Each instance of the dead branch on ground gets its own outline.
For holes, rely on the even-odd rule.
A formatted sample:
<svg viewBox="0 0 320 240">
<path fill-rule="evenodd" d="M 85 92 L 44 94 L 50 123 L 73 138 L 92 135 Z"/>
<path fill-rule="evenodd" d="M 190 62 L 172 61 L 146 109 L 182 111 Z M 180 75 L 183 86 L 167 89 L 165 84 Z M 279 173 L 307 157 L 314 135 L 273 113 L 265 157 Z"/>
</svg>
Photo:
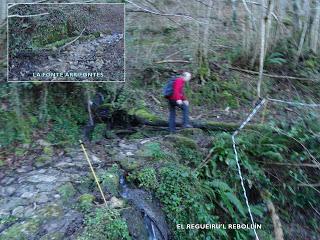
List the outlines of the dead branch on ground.
<svg viewBox="0 0 320 240">
<path fill-rule="evenodd" d="M 170 63 L 190 63 L 190 61 L 184 60 L 161 60 L 156 62 L 155 63 L 155 64 Z"/>
</svg>

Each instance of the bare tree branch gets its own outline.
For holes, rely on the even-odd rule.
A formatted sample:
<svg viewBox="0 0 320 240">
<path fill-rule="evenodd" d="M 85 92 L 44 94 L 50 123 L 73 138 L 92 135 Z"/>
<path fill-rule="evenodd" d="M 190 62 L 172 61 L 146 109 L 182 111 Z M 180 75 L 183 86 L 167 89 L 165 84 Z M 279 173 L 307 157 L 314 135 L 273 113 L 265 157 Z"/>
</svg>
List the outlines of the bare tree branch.
<svg viewBox="0 0 320 240">
<path fill-rule="evenodd" d="M 266 204 L 272 220 L 274 230 L 275 240 L 283 240 L 284 238 L 284 236 L 281 221 L 279 216 L 276 211 L 276 209 L 270 197 L 268 196 L 269 194 L 264 192 L 260 190 L 260 194 L 262 198 Z"/>
<path fill-rule="evenodd" d="M 186 50 L 188 49 L 186 48 L 179 50 L 165 57 L 165 59 L 169 59 L 168 58 L 173 56 L 177 54 Z"/>
<path fill-rule="evenodd" d="M 70 45 L 74 42 L 78 40 L 82 35 L 85 30 L 85 27 L 81 32 L 79 36 L 78 36 L 73 40 L 61 47 L 59 48 L 62 49 Z"/>
<path fill-rule="evenodd" d="M 190 63 L 190 61 L 182 60 L 163 60 L 155 62 L 156 64 L 169 63 Z"/>
<path fill-rule="evenodd" d="M 310 183 L 302 183 L 298 184 L 298 186 L 305 187 L 320 187 L 320 183 L 308 184 Z"/>
<path fill-rule="evenodd" d="M 193 0 L 204 5 L 209 8 L 214 8 L 208 4 L 205 3 L 199 0 Z"/>
<path fill-rule="evenodd" d="M 252 13 L 248 7 L 246 0 L 242 0 L 244 6 L 250 17 L 252 16 Z"/>
<path fill-rule="evenodd" d="M 18 5 L 35 4 L 44 3 L 48 1 L 46 0 L 39 0 L 41 1 L 37 1 L 30 3 L 9 3 L 9 4 L 7 8 L 8 10 L 13 7 Z"/>
<path fill-rule="evenodd" d="M 144 12 L 145 12 L 157 15 L 164 16 L 181 17 L 191 20 L 193 20 L 197 22 L 197 23 L 206 24 L 205 22 L 202 22 L 188 15 L 180 14 L 173 14 L 157 12 L 150 10 L 140 6 L 137 4 L 131 1 L 127 0 L 125 1 L 127 2 L 142 10 Z"/>
<path fill-rule="evenodd" d="M 313 210 L 320 216 L 320 213 L 316 210 L 318 209 L 315 209 L 313 205 L 309 202 L 310 205 Z"/>
<path fill-rule="evenodd" d="M 258 163 L 262 163 L 266 165 L 273 165 L 286 166 L 291 167 L 289 166 L 296 167 L 304 167 L 315 168 L 319 168 L 319 165 L 318 164 L 304 163 L 297 164 L 291 163 L 287 163 L 273 162 L 257 161 Z"/>
<path fill-rule="evenodd" d="M 17 15 L 19 14 L 12 15 L 8 15 L 8 18 L 14 18 L 12 17 L 23 18 L 37 17 L 40 16 L 49 15 L 49 13 L 39 13 L 41 14 L 37 14 L 23 15 Z"/>
<path fill-rule="evenodd" d="M 263 75 L 268 77 L 282 79 L 298 80 L 303 81 L 307 81 L 316 82 L 318 83 L 319 81 L 308 78 L 297 77 L 291 76 L 273 75 L 271 74 L 263 73 Z M 229 69 L 238 71 L 254 75 L 259 75 L 259 72 L 254 71 L 245 69 L 238 68 L 236 67 L 226 66 L 226 68 L 230 68 Z M 219 66 L 223 68 L 222 66 L 215 64 L 215 65 Z"/>
<path fill-rule="evenodd" d="M 320 170 L 320 164 L 318 160 L 313 156 L 309 150 L 302 142 L 295 138 L 289 135 L 280 129 L 278 128 L 272 128 L 280 134 L 287 136 L 287 137 L 292 139 L 301 145 L 306 152 L 308 153 L 310 161 L 311 160 Z"/>
<path fill-rule="evenodd" d="M 276 20 L 277 21 L 279 22 L 279 18 L 277 16 L 274 12 L 271 12 L 271 14 Z M 254 2 L 248 1 L 247 2 L 247 3 L 256 5 L 261 6 L 261 3 Z M 263 6 L 263 7 L 267 8 L 264 6 Z"/>
</svg>

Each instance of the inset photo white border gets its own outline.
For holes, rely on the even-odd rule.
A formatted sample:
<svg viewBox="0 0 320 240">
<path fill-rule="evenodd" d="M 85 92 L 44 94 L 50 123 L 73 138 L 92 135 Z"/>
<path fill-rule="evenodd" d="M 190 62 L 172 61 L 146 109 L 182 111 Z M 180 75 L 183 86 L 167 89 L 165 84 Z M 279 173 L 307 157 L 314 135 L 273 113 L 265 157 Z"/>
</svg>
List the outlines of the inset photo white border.
<svg viewBox="0 0 320 240">
<path fill-rule="evenodd" d="M 120 82 L 122 83 L 126 81 L 126 12 L 125 3 L 81 3 L 77 2 L 67 3 L 38 3 L 34 2 L 30 3 L 25 2 L 27 3 L 7 3 L 7 20 L 6 24 L 7 36 L 7 82 L 14 83 L 22 82 L 47 83 L 45 82 L 53 83 L 57 82 L 58 83 L 66 83 L 70 82 L 75 83 L 110 83 L 114 82 L 115 83 Z M 9 36 L 9 8 L 13 6 L 17 6 L 18 5 L 122 5 L 123 7 L 123 80 L 121 81 L 103 80 L 91 81 L 87 80 L 81 81 L 59 81 L 55 80 L 49 81 L 32 81 L 34 80 L 26 81 L 13 81 L 15 80 L 10 81 L 9 78 L 9 41 L 10 43 Z"/>
</svg>

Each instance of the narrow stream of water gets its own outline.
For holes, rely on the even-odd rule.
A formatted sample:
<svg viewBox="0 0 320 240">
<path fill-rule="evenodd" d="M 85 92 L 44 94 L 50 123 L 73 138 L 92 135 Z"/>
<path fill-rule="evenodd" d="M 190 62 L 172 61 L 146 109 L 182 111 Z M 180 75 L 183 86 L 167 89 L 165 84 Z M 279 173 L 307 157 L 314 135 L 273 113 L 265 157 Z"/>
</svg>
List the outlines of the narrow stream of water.
<svg viewBox="0 0 320 240">
<path fill-rule="evenodd" d="M 155 229 L 158 228 L 156 227 L 153 221 L 148 215 L 144 209 L 143 204 L 139 205 L 135 204 L 135 201 L 132 201 L 133 204 L 143 213 L 144 217 L 143 216 L 144 221 L 144 225 L 147 231 L 148 235 L 148 240 L 162 240 L 162 238 L 158 238 Z M 132 199 L 132 195 L 129 193 L 134 190 L 132 189 L 130 189 L 127 185 L 125 179 L 126 178 L 122 175 L 121 174 L 120 178 L 121 194 L 120 192 L 121 197 L 128 200 L 133 200 L 135 199 Z M 160 232 L 162 235 L 161 231 Z"/>
</svg>

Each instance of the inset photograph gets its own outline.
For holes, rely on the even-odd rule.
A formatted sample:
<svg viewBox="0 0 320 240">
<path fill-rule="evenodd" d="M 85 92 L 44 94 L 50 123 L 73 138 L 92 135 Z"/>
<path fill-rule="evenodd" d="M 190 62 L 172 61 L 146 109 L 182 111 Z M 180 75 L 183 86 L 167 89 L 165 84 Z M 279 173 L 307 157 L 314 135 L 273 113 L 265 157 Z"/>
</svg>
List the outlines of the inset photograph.
<svg viewBox="0 0 320 240">
<path fill-rule="evenodd" d="M 56 4 L 8 4 L 8 82 L 26 82 L 30 81 L 51 82 L 94 82 L 125 81 L 124 40 L 124 4 L 82 4 L 78 3 L 74 4 L 66 4 L 60 3 Z"/>
</svg>

